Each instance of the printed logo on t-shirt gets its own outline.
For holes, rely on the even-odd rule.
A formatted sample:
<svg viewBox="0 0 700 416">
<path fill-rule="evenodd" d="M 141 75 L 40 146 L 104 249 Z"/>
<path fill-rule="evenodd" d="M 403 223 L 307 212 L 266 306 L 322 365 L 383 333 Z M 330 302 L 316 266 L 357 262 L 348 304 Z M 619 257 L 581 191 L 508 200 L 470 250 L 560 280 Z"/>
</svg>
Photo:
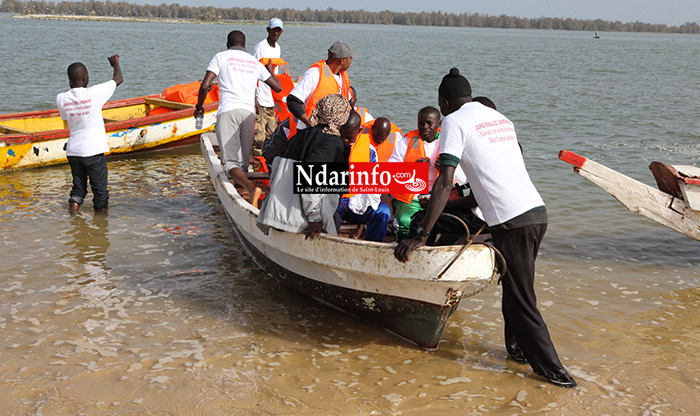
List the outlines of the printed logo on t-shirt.
<svg viewBox="0 0 700 416">
<path fill-rule="evenodd" d="M 63 104 L 64 110 L 68 116 L 74 117 L 79 116 L 88 115 L 92 107 L 92 99 L 88 99 L 79 101 L 76 102 L 68 101 Z"/>
<path fill-rule="evenodd" d="M 478 133 L 479 137 L 487 137 L 490 143 L 495 143 L 507 141 L 512 141 L 516 140 L 514 128 L 512 126 L 512 122 L 505 118 L 499 120 L 491 121 L 478 124 L 475 128 Z"/>
<path fill-rule="evenodd" d="M 256 66 L 256 62 L 238 58 L 234 57 L 227 58 L 227 65 L 230 69 L 234 71 L 239 72 L 250 74 L 254 74 L 257 68 Z"/>
</svg>

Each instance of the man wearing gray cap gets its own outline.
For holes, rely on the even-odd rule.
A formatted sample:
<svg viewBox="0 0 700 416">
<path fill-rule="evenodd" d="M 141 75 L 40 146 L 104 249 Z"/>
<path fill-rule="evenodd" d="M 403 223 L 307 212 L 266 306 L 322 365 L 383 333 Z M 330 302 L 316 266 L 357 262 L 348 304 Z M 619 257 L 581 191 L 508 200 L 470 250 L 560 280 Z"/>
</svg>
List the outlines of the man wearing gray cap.
<svg viewBox="0 0 700 416">
<path fill-rule="evenodd" d="M 272 133 L 275 129 L 277 124 L 275 116 L 275 105 L 272 93 L 270 87 L 264 83 L 258 83 L 256 90 L 256 117 L 254 151 L 260 152 L 266 140 Z M 254 58 L 259 60 L 263 58 L 281 58 L 281 49 L 279 44 L 277 43 L 283 31 L 283 22 L 278 18 L 271 18 L 266 29 L 268 34 L 267 38 L 262 40 L 255 46 L 253 54 Z M 279 70 L 275 67 L 274 73 L 278 76 Z"/>
<path fill-rule="evenodd" d="M 302 78 L 288 96 L 287 105 L 295 120 L 290 123 L 290 138 L 296 133 L 297 129 L 305 129 L 309 124 L 309 118 L 311 113 L 320 99 L 329 94 L 340 94 L 349 100 L 351 99 L 350 81 L 346 71 L 350 67 L 354 53 L 353 49 L 346 43 L 342 41 L 337 41 L 328 50 L 328 56 L 326 60 L 319 61 L 313 65 L 303 74 Z"/>
</svg>

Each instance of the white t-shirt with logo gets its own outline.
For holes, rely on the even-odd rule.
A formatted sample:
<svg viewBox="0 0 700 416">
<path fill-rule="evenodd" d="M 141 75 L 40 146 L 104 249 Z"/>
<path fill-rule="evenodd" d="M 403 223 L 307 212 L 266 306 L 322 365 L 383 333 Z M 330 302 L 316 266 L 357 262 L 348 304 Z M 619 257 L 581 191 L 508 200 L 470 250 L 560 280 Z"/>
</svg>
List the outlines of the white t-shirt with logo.
<svg viewBox="0 0 700 416">
<path fill-rule="evenodd" d="M 259 60 L 262 58 L 281 58 L 281 49 L 279 43 L 276 43 L 274 48 L 269 45 L 269 44 L 266 38 L 255 46 L 253 55 L 255 59 Z M 256 91 L 257 99 L 259 104 L 264 107 L 274 107 L 274 102 L 271 90 L 269 86 L 263 82 L 259 82 Z M 277 66 L 275 69 L 275 74 L 280 74 Z"/>
<path fill-rule="evenodd" d="M 471 102 L 463 105 L 460 109 L 444 118 L 442 125 L 440 159 L 458 160 L 468 179 L 475 198 L 489 226 L 501 224 L 539 206 L 543 206 L 544 202 L 529 177 L 517 139 L 513 123 L 500 113 L 477 102 Z"/>
<path fill-rule="evenodd" d="M 220 99 L 218 112 L 222 113 L 236 109 L 245 109 L 255 114 L 255 91 L 258 80 L 264 82 L 270 78 L 271 74 L 258 60 L 241 48 L 234 47 L 216 54 L 209 64 L 206 70 L 213 73 L 218 77 L 219 83 Z"/>
<path fill-rule="evenodd" d="M 105 127 L 102 112 L 102 107 L 114 93 L 117 85 L 114 79 L 104 83 L 85 88 L 74 88 L 64 93 L 57 94 L 56 103 L 61 119 L 67 121 L 70 130 L 70 134 L 66 149 L 67 156 L 89 157 L 109 152 Z"/>
</svg>

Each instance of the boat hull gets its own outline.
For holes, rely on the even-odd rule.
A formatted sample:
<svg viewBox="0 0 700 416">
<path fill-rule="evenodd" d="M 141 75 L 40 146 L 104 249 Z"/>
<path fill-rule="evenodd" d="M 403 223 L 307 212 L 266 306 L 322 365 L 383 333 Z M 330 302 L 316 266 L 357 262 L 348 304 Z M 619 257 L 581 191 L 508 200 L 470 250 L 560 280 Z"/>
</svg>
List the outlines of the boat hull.
<svg viewBox="0 0 700 416">
<path fill-rule="evenodd" d="M 401 263 L 393 256 L 393 244 L 368 242 L 323 235 L 311 241 L 305 240 L 303 235 L 274 230 L 265 235 L 256 226 L 258 210 L 243 200 L 225 176 L 207 135 L 202 135 L 202 148 L 212 182 L 237 235 L 258 265 L 282 283 L 327 304 L 388 330 L 427 349 L 436 349 L 448 318 L 457 308 L 460 300 L 466 293 L 488 285 L 494 276 L 495 254 L 490 246 L 472 245 L 459 256 L 459 247 L 433 247 L 420 249 L 413 253 L 411 262 Z M 438 277 L 458 254 L 457 260 L 442 277 Z"/>
<path fill-rule="evenodd" d="M 106 122 L 107 141 L 110 151 L 106 155 L 113 155 L 187 144 L 187 139 L 214 129 L 219 102 L 205 105 L 205 112 L 203 129 L 196 129 L 193 113 L 194 109 L 182 109 L 152 116 L 134 117 L 129 119 Z M 39 167 L 63 163 L 67 163 L 65 151 L 69 135 L 68 128 L 57 129 L 28 133 L 4 134 L 0 135 L 0 171 Z M 21 120 L 22 126 L 35 124 L 54 125 L 60 121 L 57 110 L 19 114 L 8 114 L 0 116 L 0 129 L 8 125 L 18 125 Z M 126 117 L 135 112 L 134 108 L 145 107 L 144 100 L 155 96 L 149 96 L 106 103 L 102 113 L 115 117 Z"/>
</svg>

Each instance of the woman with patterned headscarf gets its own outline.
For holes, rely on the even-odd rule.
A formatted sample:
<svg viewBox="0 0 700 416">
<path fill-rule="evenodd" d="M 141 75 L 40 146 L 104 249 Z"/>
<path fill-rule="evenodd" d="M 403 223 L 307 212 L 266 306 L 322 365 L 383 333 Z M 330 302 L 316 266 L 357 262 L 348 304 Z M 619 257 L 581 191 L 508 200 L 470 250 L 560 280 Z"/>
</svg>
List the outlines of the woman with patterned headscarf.
<svg viewBox="0 0 700 416">
<path fill-rule="evenodd" d="M 258 227 L 267 234 L 270 227 L 280 230 L 306 234 L 308 238 L 313 238 L 320 233 L 337 234 L 334 215 L 338 206 L 339 194 L 293 194 L 294 162 L 319 163 L 335 163 L 347 161 L 346 145 L 340 137 L 340 128 L 350 119 L 351 105 L 341 94 L 326 95 L 320 100 L 309 118 L 311 127 L 298 131 L 295 136 L 291 137 L 282 153 L 274 159 L 270 181 L 270 192 L 265 198 L 257 219 Z"/>
</svg>

